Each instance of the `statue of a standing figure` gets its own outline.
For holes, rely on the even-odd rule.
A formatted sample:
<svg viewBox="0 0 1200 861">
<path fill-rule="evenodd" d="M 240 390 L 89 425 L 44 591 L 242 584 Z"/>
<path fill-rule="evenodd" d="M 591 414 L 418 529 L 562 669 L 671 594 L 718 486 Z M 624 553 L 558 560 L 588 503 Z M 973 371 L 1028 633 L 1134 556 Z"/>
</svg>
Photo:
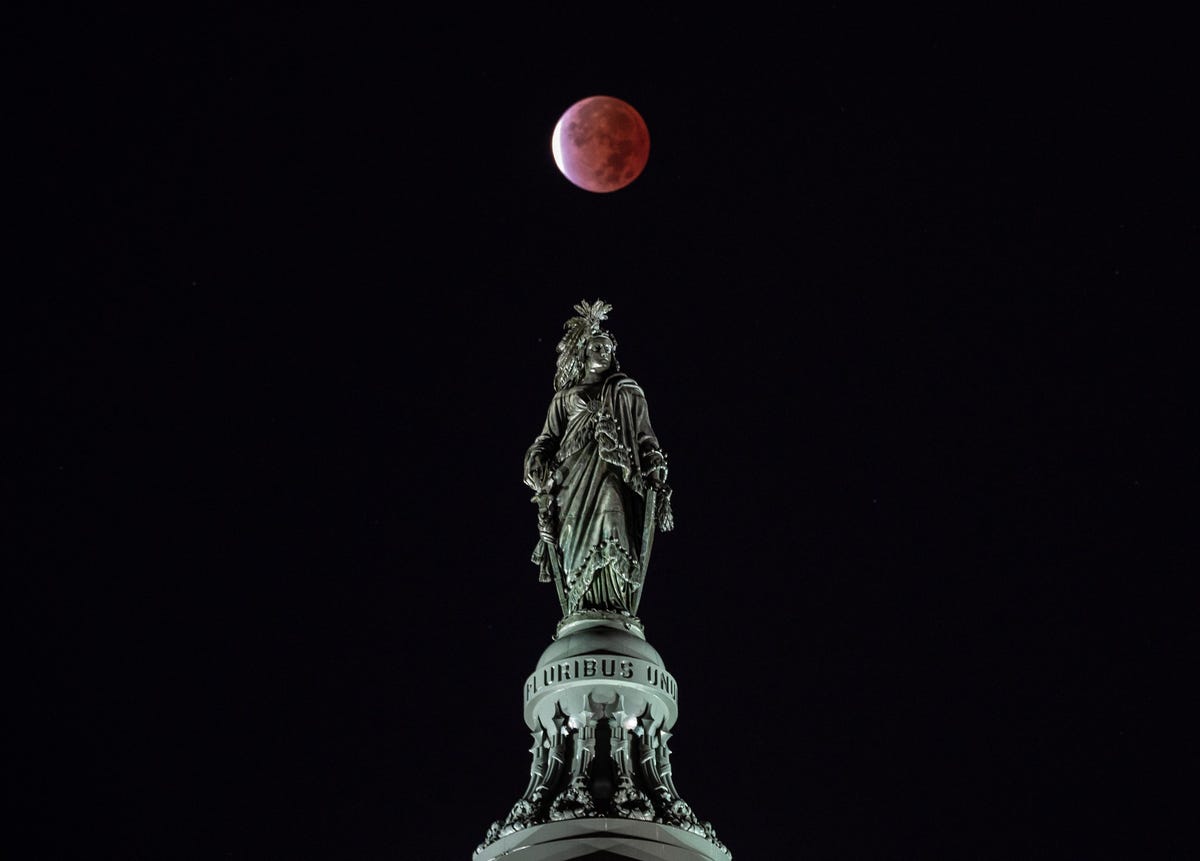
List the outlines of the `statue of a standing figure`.
<svg viewBox="0 0 1200 861">
<path fill-rule="evenodd" d="M 539 514 L 539 541 L 532 554 L 543 582 L 555 582 L 564 618 L 579 614 L 635 618 L 655 530 L 668 531 L 673 527 L 667 478 L 667 460 L 651 426 L 644 392 L 632 378 L 620 372 L 615 355 L 617 340 L 601 326 L 612 306 L 599 300 L 574 306 L 578 315 L 567 321 L 559 344 L 553 396 L 543 429 L 525 453 L 524 481 L 535 493 Z"/>
</svg>

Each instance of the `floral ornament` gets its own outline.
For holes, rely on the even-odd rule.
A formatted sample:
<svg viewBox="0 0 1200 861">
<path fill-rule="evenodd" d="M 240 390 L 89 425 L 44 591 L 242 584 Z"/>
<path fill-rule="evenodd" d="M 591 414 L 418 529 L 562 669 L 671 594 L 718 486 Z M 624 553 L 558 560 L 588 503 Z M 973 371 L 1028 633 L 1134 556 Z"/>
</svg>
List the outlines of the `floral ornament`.
<svg viewBox="0 0 1200 861">
<path fill-rule="evenodd" d="M 638 716 L 628 713 L 623 710 L 618 710 L 611 715 L 617 724 L 627 731 L 635 731 L 638 727 L 639 720 Z"/>
<path fill-rule="evenodd" d="M 570 715 L 568 719 L 568 725 L 571 729 L 576 730 L 595 727 L 597 723 L 595 716 L 590 709 L 586 709 L 575 714 Z"/>
</svg>

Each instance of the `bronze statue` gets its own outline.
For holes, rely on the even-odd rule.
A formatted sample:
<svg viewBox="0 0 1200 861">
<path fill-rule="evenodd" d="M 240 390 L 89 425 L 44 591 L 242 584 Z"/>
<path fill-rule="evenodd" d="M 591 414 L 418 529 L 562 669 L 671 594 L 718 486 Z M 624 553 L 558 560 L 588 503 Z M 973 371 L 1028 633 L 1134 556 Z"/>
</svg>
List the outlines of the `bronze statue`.
<svg viewBox="0 0 1200 861">
<path fill-rule="evenodd" d="M 539 513 L 539 541 L 532 555 L 543 582 L 555 582 L 564 618 L 581 613 L 636 617 L 655 529 L 668 532 L 673 526 L 667 477 L 667 459 L 650 424 L 645 393 L 632 378 L 621 372 L 615 354 L 617 343 L 611 332 L 600 328 L 612 306 L 599 300 L 574 306 L 577 315 L 564 324 L 565 333 L 556 348 L 558 353 L 554 392 L 543 429 L 526 452 L 523 481 L 534 491 Z"/>
<path fill-rule="evenodd" d="M 531 764 L 525 790 L 506 816 L 493 822 L 473 857 L 475 861 L 607 856 L 636 850 L 637 857 L 728 861 L 732 858 L 710 822 L 699 818 L 676 789 L 668 744 L 678 714 L 677 685 L 636 616 L 655 532 L 673 528 L 666 459 L 651 425 L 644 391 L 620 369 L 615 357 L 616 338 L 601 326 L 612 306 L 599 300 L 577 304 L 559 345 L 553 397 L 542 430 L 525 453 L 524 478 L 537 503 L 539 541 L 532 555 L 543 581 L 555 583 L 563 614 L 553 638 L 524 684 L 524 718 L 532 734 Z"/>
</svg>

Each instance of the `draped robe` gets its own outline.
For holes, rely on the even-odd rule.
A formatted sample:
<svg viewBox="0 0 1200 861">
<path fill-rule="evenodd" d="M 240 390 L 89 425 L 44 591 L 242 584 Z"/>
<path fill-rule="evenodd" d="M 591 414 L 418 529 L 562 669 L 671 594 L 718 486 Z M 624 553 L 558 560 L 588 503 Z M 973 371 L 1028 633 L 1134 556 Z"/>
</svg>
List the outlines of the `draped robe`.
<svg viewBox="0 0 1200 861">
<path fill-rule="evenodd" d="M 557 546 L 564 576 L 565 614 L 588 610 L 631 613 L 636 603 L 637 576 L 643 551 L 645 473 L 665 460 L 651 426 L 644 392 L 633 379 L 622 373 L 611 373 L 601 384 L 572 386 L 554 393 L 543 429 L 525 454 L 526 475 L 535 456 L 548 465 L 557 517 Z M 541 567 L 544 580 L 551 578 L 543 544 L 535 548 L 533 561 Z"/>
</svg>

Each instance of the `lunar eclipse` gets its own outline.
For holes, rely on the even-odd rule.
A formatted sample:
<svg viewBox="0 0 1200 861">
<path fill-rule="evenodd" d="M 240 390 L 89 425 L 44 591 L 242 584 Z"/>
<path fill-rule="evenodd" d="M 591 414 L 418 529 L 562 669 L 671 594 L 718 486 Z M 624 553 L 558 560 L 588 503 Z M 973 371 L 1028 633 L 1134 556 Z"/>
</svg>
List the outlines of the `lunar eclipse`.
<svg viewBox="0 0 1200 861">
<path fill-rule="evenodd" d="M 649 133 L 643 118 L 632 106 L 622 100 L 609 96 L 597 95 L 580 100 L 569 107 L 559 119 L 552 134 L 551 147 L 556 165 L 566 178 L 578 187 L 594 192 L 611 192 L 625 187 L 638 177 L 647 163 L 649 152 Z"/>
</svg>

